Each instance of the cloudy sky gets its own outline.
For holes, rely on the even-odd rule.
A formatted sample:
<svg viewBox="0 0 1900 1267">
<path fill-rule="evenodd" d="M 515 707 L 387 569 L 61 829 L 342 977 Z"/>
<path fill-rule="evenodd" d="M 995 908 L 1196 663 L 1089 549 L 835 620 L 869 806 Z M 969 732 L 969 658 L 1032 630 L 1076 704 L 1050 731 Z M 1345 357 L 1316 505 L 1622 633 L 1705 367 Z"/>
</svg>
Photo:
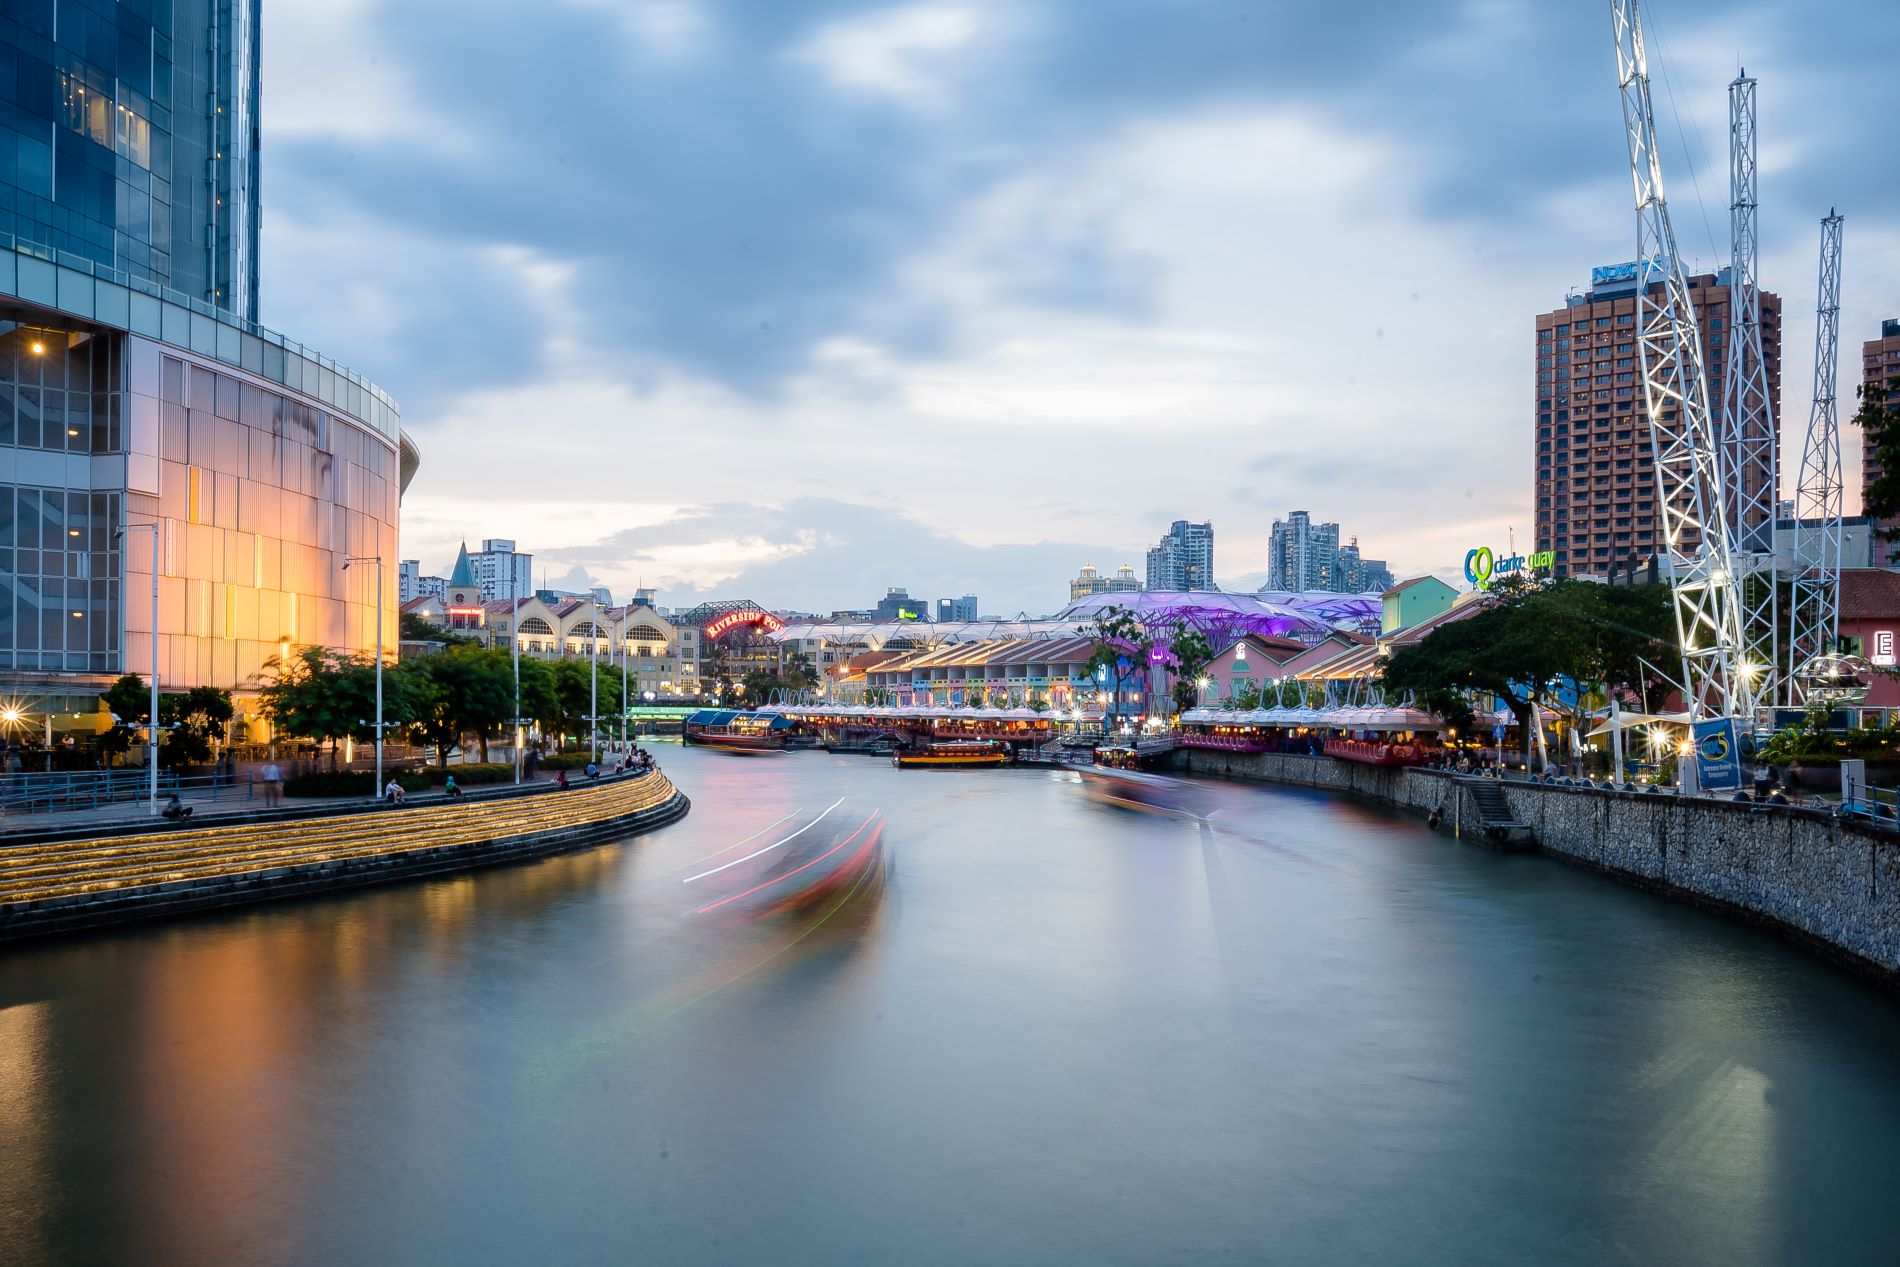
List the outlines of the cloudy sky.
<svg viewBox="0 0 1900 1267">
<path fill-rule="evenodd" d="M 1633 249 L 1634 229 L 1607 8 L 1600 0 L 1205 0 L 274 0 L 264 7 L 264 321 L 365 371 L 394 393 L 425 460 L 404 506 L 404 553 L 439 571 L 463 538 L 515 537 L 554 583 L 654 584 L 673 605 L 716 594 L 816 610 L 868 604 L 894 584 L 928 598 L 975 591 L 986 613 L 1053 609 L 1079 565 L 1134 563 L 1173 518 L 1212 518 L 1222 583 L 1260 583 L 1271 521 L 1296 507 L 1336 521 L 1401 574 L 1454 571 L 1468 546 L 1529 541 L 1532 317 Z M 1684 256 L 1704 268 L 1727 256 L 1726 89 L 1740 59 L 1761 82 L 1763 277 L 1788 300 L 1784 404 L 1797 446 L 1810 400 L 1817 220 L 1834 204 L 1847 214 L 1842 365 L 1900 304 L 1900 178 L 1895 177 L 1892 49 L 1900 45 L 1900 7 L 1889 0 L 1665 1 L 1646 6 L 1672 204 Z"/>
</svg>

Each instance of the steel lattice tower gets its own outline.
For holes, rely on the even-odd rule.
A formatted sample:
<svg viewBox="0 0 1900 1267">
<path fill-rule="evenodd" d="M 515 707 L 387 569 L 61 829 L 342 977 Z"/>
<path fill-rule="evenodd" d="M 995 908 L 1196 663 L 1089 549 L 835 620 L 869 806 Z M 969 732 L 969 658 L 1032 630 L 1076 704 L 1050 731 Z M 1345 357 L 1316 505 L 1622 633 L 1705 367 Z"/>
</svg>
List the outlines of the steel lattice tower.
<svg viewBox="0 0 1900 1267">
<path fill-rule="evenodd" d="M 1778 440 L 1761 333 L 1761 303 L 1758 280 L 1756 81 L 1743 72 L 1729 85 L 1731 194 L 1730 330 L 1720 425 L 1725 511 L 1730 529 L 1730 554 L 1738 570 L 1736 583 L 1747 666 L 1744 675 L 1758 698 L 1768 698 L 1779 661 L 1779 604 L 1773 536 L 1779 490 Z"/>
<path fill-rule="evenodd" d="M 1832 650 L 1837 631 L 1839 576 L 1842 550 L 1843 476 L 1836 400 L 1840 282 L 1843 218 L 1832 211 L 1822 222 L 1818 290 L 1813 401 L 1803 448 L 1796 500 L 1797 544 L 1787 668 L 1787 699 L 1792 705 L 1803 702 L 1805 688 L 1799 671 L 1811 658 Z"/>
<path fill-rule="evenodd" d="M 1756 688 L 1744 671 L 1745 647 L 1728 531 L 1717 437 L 1711 422 L 1707 378 L 1689 288 L 1680 261 L 1664 195 L 1638 0 L 1611 0 L 1618 71 L 1638 226 L 1637 336 L 1663 529 L 1662 557 L 1670 573 L 1688 706 L 1695 717 L 1754 717 Z"/>
</svg>

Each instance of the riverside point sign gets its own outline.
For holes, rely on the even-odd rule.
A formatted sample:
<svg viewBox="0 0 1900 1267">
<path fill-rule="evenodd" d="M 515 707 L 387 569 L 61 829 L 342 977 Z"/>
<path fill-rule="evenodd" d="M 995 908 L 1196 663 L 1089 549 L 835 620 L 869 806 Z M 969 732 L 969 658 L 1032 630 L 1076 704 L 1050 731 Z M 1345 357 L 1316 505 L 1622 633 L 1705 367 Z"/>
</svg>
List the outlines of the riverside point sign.
<svg viewBox="0 0 1900 1267">
<path fill-rule="evenodd" d="M 1547 574 L 1554 568 L 1554 552 L 1548 551 L 1499 558 L 1489 547 L 1478 547 L 1467 552 L 1464 563 L 1464 573 L 1467 580 L 1477 589 L 1487 589 L 1494 579 L 1515 574 Z"/>
</svg>

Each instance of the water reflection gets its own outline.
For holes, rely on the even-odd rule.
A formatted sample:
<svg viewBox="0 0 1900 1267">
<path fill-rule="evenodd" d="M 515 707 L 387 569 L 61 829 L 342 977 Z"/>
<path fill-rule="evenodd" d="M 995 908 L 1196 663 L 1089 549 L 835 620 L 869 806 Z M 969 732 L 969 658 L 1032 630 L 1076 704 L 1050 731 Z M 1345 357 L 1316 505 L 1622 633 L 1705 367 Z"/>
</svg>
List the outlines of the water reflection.
<svg viewBox="0 0 1900 1267">
<path fill-rule="evenodd" d="M 0 1262 L 403 1261 L 1150 1262 L 1165 1261 L 1895 1261 L 1900 1234 L 1882 1218 L 1885 1176 L 1900 1159 L 1899 1025 L 1887 1000 L 1769 938 L 1549 862 L 1465 848 L 1395 815 L 1309 793 L 1210 785 L 1205 822 L 1092 805 L 1073 780 L 1037 771 L 899 772 L 877 761 L 803 753 L 770 763 L 675 751 L 666 765 L 696 803 L 686 822 L 637 841 L 496 871 L 34 946 L 0 955 Z"/>
</svg>

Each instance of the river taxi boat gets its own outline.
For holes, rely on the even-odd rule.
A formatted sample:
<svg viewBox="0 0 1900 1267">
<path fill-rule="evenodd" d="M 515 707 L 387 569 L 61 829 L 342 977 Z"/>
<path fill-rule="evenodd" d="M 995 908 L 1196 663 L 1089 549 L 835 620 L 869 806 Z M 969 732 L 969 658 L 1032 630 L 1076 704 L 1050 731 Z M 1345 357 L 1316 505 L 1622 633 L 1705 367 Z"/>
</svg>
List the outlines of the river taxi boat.
<svg viewBox="0 0 1900 1267">
<path fill-rule="evenodd" d="M 683 723 L 682 738 L 686 746 L 704 747 L 737 755 L 780 755 L 786 751 L 786 736 L 793 723 L 782 715 L 728 710 L 704 709 L 689 715 Z"/>
<path fill-rule="evenodd" d="M 1117 808 L 1200 817 L 1204 815 L 1204 799 L 1201 790 L 1190 781 L 1111 766 L 1096 766 L 1079 768 L 1085 794 L 1099 803 Z"/>
<path fill-rule="evenodd" d="M 933 743 L 916 750 L 899 750 L 892 755 L 892 763 L 897 768 L 970 768 L 1004 766 L 1011 762 L 1010 754 L 1003 744 L 990 740 L 955 740 Z"/>
<path fill-rule="evenodd" d="M 851 738 L 828 742 L 824 746 L 828 753 L 838 754 L 889 756 L 897 746 L 897 741 L 888 737 L 871 737 L 869 738 Z"/>
</svg>

